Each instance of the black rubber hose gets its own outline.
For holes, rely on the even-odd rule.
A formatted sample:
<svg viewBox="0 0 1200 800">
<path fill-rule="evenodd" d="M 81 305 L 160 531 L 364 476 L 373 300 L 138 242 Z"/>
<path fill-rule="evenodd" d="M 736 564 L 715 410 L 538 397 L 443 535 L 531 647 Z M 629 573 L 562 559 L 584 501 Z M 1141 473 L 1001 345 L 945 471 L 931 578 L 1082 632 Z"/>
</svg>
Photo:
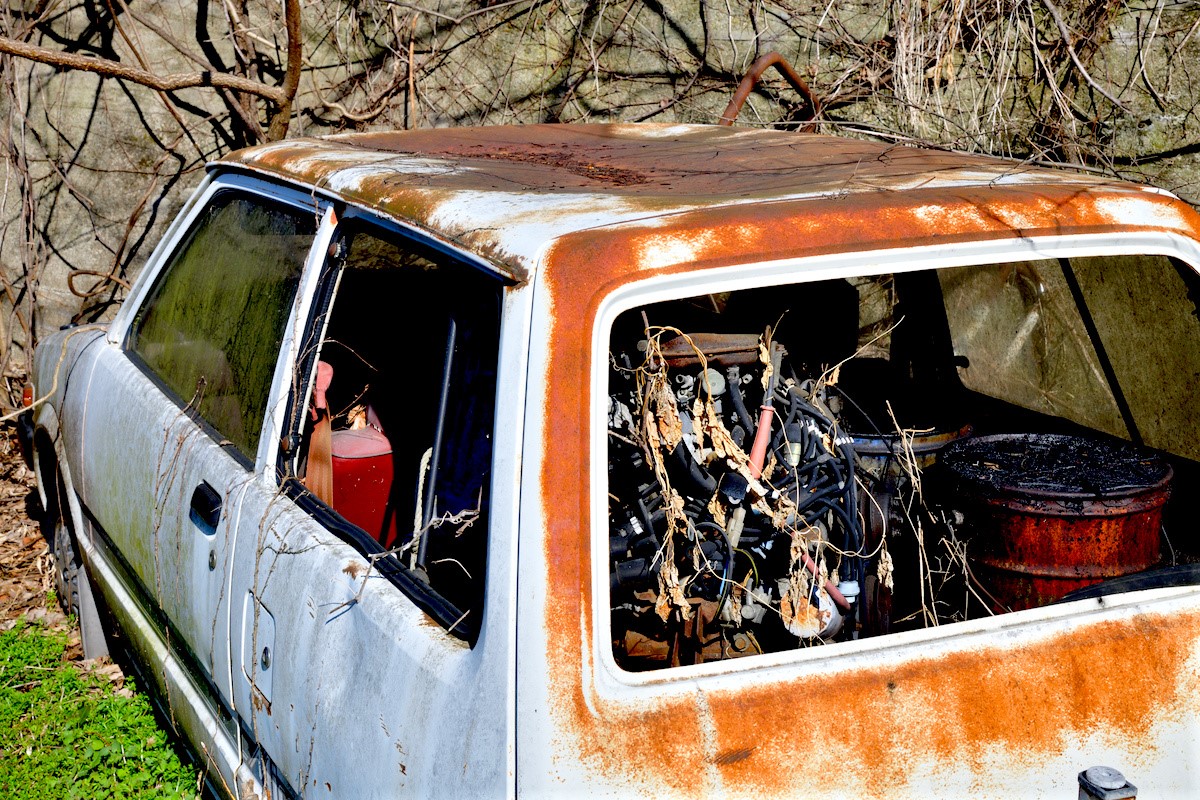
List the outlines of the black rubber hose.
<svg viewBox="0 0 1200 800">
<path fill-rule="evenodd" d="M 703 470 L 691 455 L 684 443 L 680 442 L 671 454 L 678 464 L 686 470 L 688 475 L 702 491 L 710 495 L 717 490 L 717 482 L 713 477 Z"/>
<path fill-rule="evenodd" d="M 745 404 L 740 388 L 740 369 L 736 366 L 731 366 L 726 369 L 727 385 L 727 391 L 730 396 L 735 414 L 743 426 L 749 432 L 755 431 L 758 422 L 750 414 Z"/>
<path fill-rule="evenodd" d="M 831 511 L 843 521 L 844 533 L 841 544 L 838 546 L 846 552 L 855 552 L 851 540 L 854 525 L 844 509 L 837 503 L 831 502 L 826 498 L 822 498 L 821 503 L 825 510 Z M 813 517 L 814 520 L 821 515 L 819 515 Z"/>
<path fill-rule="evenodd" d="M 645 534 L 653 536 L 654 534 L 653 521 L 650 513 L 643 500 L 639 498 L 636 502 L 641 520 L 646 529 Z"/>
<path fill-rule="evenodd" d="M 785 420 L 785 424 L 795 423 L 794 422 L 799 413 L 799 408 L 795 401 L 796 399 L 796 393 L 789 390 L 788 393 L 788 412 Z"/>
<path fill-rule="evenodd" d="M 798 390 L 792 388 L 791 393 L 793 402 L 797 404 L 798 408 L 815 421 L 824 432 L 828 432 L 832 425 L 832 423 L 825 414 L 800 397 Z"/>
<path fill-rule="evenodd" d="M 856 455 L 851 444 L 848 442 L 841 445 L 839 449 L 842 453 L 847 465 L 847 506 L 854 518 L 856 523 L 853 527 L 856 542 L 855 551 L 861 551 L 863 544 L 863 533 L 861 527 L 857 522 L 858 516 L 857 512 L 858 504 L 857 483 L 855 473 L 855 465 Z"/>
<path fill-rule="evenodd" d="M 836 484 L 831 484 L 826 486 L 821 487 L 818 491 L 809 493 L 802 501 L 797 494 L 795 501 L 798 512 L 802 512 L 809 508 L 812 504 L 817 502 L 840 490 Z"/>
<path fill-rule="evenodd" d="M 733 565 L 735 552 L 724 530 L 716 522 L 702 522 L 695 525 L 696 529 L 711 529 L 716 531 L 720 536 L 725 547 L 726 555 L 722 576 L 721 588 L 716 615 L 719 617 L 720 612 L 727 597 L 731 582 Z"/>
</svg>

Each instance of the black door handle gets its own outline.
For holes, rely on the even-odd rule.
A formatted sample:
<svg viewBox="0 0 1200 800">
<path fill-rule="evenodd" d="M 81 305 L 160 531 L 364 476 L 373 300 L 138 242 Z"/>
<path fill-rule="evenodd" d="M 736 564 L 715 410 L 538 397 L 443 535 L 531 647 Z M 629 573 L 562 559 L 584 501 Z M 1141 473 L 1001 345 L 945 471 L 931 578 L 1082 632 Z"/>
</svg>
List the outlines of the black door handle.
<svg viewBox="0 0 1200 800">
<path fill-rule="evenodd" d="M 215 530 L 221 517 L 222 503 L 221 497 L 212 486 L 205 481 L 196 487 L 191 498 L 191 508 L 194 515 L 201 522 L 210 529 Z"/>
</svg>

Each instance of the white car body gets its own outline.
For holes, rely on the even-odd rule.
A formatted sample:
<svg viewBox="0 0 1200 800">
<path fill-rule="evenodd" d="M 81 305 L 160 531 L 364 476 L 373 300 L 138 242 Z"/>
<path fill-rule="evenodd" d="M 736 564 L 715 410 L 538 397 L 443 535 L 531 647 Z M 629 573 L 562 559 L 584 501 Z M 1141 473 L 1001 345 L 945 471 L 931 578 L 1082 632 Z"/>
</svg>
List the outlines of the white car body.
<svg viewBox="0 0 1200 800">
<path fill-rule="evenodd" d="M 219 791 L 233 797 L 586 796 L 1062 797 L 1076 792 L 1078 772 L 1099 763 L 1119 768 L 1148 798 L 1200 795 L 1200 586 L 1167 586 L 736 659 L 632 671 L 614 653 L 610 608 L 608 355 L 614 323 L 623 312 L 678 298 L 879 274 L 1055 259 L 1152 253 L 1200 267 L 1200 216 L 1166 192 L 993 160 L 807 135 L 689 126 L 646 125 L 476 129 L 339 136 L 266 145 L 218 161 L 154 253 L 113 322 L 63 331 L 41 341 L 36 358 L 35 454 L 42 486 L 62 475 L 64 508 L 91 581 Z M 385 231 L 494 279 L 500 298 L 482 618 L 466 641 L 453 635 L 340 529 L 301 489 L 281 489 L 282 441 L 302 432 L 313 371 L 305 354 L 338 232 L 350 223 Z M 312 217 L 311 243 L 289 308 L 255 452 L 240 454 L 130 352 L 132 334 L 162 272 L 211 203 L 230 192 Z M 204 482 L 220 497 L 219 517 L 211 530 L 198 523 L 193 498 Z M 437 380 L 413 369 L 413 392 Z"/>
</svg>

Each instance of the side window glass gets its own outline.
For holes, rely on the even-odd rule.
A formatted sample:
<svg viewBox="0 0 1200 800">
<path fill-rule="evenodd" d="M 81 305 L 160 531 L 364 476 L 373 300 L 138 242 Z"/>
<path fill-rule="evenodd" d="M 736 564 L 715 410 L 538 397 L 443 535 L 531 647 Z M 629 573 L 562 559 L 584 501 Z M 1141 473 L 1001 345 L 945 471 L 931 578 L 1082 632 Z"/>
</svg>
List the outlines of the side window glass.
<svg viewBox="0 0 1200 800">
<path fill-rule="evenodd" d="M 1113 435 L 1127 436 L 1127 430 L 1103 372 L 1102 364 L 1071 293 L 1060 262 L 1051 260 L 999 265 L 986 269 L 973 267 L 940 271 L 939 275 L 956 354 L 965 357 L 968 365 L 960 372 L 965 387 L 1034 411 L 1065 418 Z"/>
<path fill-rule="evenodd" d="M 1145 444 L 1200 461 L 1200 421 L 1194 411 L 1200 403 L 1200 321 L 1197 317 L 1196 297 L 1183 276 L 1189 276 L 1194 286 L 1197 278 L 1186 265 L 1177 266 L 1164 256 L 1135 255 L 1072 260 L 1072 266 L 1088 309 L 1129 408 L 1137 430 Z"/>
<path fill-rule="evenodd" d="M 139 356 L 177 398 L 195 411 L 242 454 L 252 459 L 256 453 L 284 328 L 315 231 L 314 215 L 255 198 L 230 193 L 216 196 L 156 283 L 134 320 L 127 348 Z"/>
<path fill-rule="evenodd" d="M 328 470 L 333 480 L 329 505 L 396 558 L 403 573 L 432 590 L 446 605 L 451 619 L 441 620 L 458 635 L 468 637 L 479 625 L 483 590 L 502 283 L 496 278 L 400 239 L 372 230 L 359 230 L 348 237 L 319 357 L 329 382 L 325 397 L 331 429 L 328 466 L 320 463 L 322 447 L 310 446 L 304 468 L 310 488 L 315 470 Z"/>
</svg>

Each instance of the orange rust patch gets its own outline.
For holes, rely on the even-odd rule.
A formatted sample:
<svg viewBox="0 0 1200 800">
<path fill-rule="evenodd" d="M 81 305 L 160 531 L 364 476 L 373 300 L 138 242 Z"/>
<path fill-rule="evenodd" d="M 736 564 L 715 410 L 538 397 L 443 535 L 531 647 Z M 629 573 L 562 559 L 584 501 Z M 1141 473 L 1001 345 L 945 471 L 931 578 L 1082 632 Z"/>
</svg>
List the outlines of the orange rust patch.
<svg viewBox="0 0 1200 800">
<path fill-rule="evenodd" d="M 599 186 L 626 197 L 699 198 L 703 204 L 722 204 L 752 197 L 767 199 L 804 192 L 831 194 L 850 191 L 904 189 L 939 183 L 1011 181 L 1040 175 L 1042 182 L 1102 184 L 1112 182 L 990 157 L 840 137 L 695 125 L 642 125 L 540 125 L 449 128 L 341 135 L 317 139 L 300 139 L 240 151 L 225 157 L 223 163 L 273 169 L 318 184 L 337 171 L 350 168 L 433 189 L 548 193 L 595 190 Z M 424 159 L 444 165 L 444 169 L 411 171 L 387 163 L 391 159 Z"/>
<path fill-rule="evenodd" d="M 648 225 L 636 223 L 588 231 L 566 237 L 554 246 L 554 253 L 570 254 L 568 263 L 551 262 L 573 285 L 591 288 L 597 298 L 603 290 L 649 273 L 688 270 L 833 253 L 1056 235 L 1142 230 L 1172 232 L 1195 237 L 1200 230 L 1200 217 L 1183 203 L 1159 195 L 1114 193 L 1127 204 L 1112 203 L 1115 194 L 1069 186 L 1009 186 L 1000 188 L 978 187 L 923 189 L 898 194 L 883 192 L 814 199 L 799 203 L 754 204 L 685 212 Z M 1138 227 L 1113 217 L 1112 210 L 1130 207 L 1143 210 L 1153 225 Z"/>
<path fill-rule="evenodd" d="M 1094 624 L 1023 649 L 997 647 L 845 674 L 831 679 L 809 678 L 802 682 L 752 687 L 708 695 L 720 741 L 758 741 L 764 743 L 753 759 L 723 771 L 722 778 L 734 785 L 777 790 L 779 777 L 763 765 L 786 764 L 790 755 L 802 751 L 813 770 L 851 769 L 862 778 L 871 795 L 905 784 L 916 761 L 981 767 L 989 750 L 999 746 L 1012 764 L 1037 765 L 1046 755 L 1062 752 L 1071 736 L 1081 737 L 1097 730 L 1116 731 L 1129 747 L 1152 746 L 1151 727 L 1178 708 L 1177 684 L 1198 641 L 1193 620 L 1151 620 Z"/>
<path fill-rule="evenodd" d="M 561 142 L 554 146 L 541 146 L 522 150 L 500 147 L 481 145 L 462 153 L 472 158 L 507 161 L 551 167 L 591 181 L 614 186 L 629 186 L 647 182 L 646 176 L 633 170 L 579 159 L 570 145 Z"/>
<path fill-rule="evenodd" d="M 667 225 L 619 227 L 579 233 L 559 241 L 546 256 L 545 284 L 554 304 L 544 410 L 547 415 L 541 477 L 548 582 L 544 628 L 556 751 L 562 763 L 620 780 L 625 776 L 686 795 L 706 792 L 698 764 L 710 762 L 727 788 L 765 796 L 834 781 L 872 795 L 906 785 L 915 762 L 983 769 L 999 747 L 1010 763 L 1034 768 L 1071 741 L 1100 730 L 1122 737 L 1131 749 L 1155 747 L 1148 735 L 1156 721 L 1174 718 L 1196 689 L 1177 684 L 1200 638 L 1200 613 L 1166 623 L 1155 619 L 1087 625 L 1055 638 L 1020 647 L 989 646 L 937 659 L 912 659 L 850 673 L 767 683 L 749 673 L 745 688 L 716 690 L 672 683 L 657 699 L 622 704 L 600 696 L 589 681 L 599 667 L 582 638 L 594 629 L 596 602 L 591 595 L 589 518 L 589 405 L 591 332 L 597 306 L 606 293 L 630 280 L 687 270 L 835 252 L 1009 238 L 1134 230 L 1167 230 L 1196 238 L 1200 217 L 1177 201 L 1146 194 L 1136 198 L 1178 225 L 1123 226 L 1094 201 L 1105 194 L 1073 187 L 1015 187 L 881 193 L 792 204 L 734 207 L 677 215 Z M 692 244 L 685 264 L 646 258 L 647 242 L 667 236 Z M 933 204 L 947 209 L 944 215 L 928 213 Z"/>
</svg>

